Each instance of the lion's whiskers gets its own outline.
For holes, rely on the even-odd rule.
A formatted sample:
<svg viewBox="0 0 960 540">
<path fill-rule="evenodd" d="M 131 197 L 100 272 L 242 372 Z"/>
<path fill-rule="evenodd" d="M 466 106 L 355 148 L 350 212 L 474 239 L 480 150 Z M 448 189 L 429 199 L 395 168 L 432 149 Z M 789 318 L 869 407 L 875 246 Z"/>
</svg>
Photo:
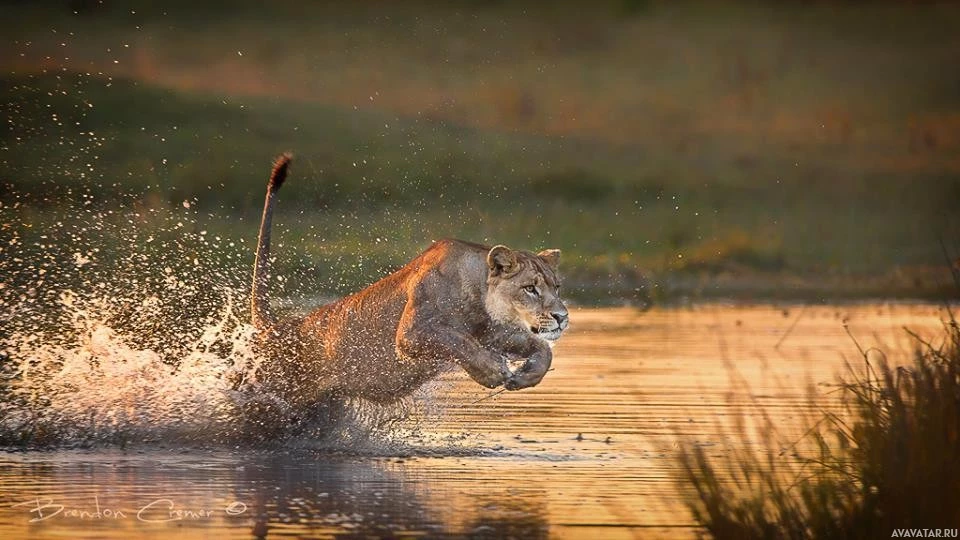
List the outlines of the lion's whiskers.
<svg viewBox="0 0 960 540">
<path fill-rule="evenodd" d="M 545 330 L 550 330 L 553 325 L 554 320 L 552 317 L 540 316 L 538 318 L 538 332 L 541 332 Z"/>
</svg>

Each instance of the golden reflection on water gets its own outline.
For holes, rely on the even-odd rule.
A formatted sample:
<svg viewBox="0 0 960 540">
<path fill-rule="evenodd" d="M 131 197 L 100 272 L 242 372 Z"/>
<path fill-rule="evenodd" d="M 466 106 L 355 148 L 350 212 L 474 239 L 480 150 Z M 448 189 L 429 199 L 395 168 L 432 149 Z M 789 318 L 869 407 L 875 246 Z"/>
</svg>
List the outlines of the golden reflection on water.
<svg viewBox="0 0 960 540">
<path fill-rule="evenodd" d="M 936 305 L 891 305 L 751 307 L 712 305 L 641 312 L 628 309 L 580 309 L 572 314 L 573 327 L 555 350 L 554 369 L 537 389 L 493 396 L 454 372 L 436 387 L 420 427 L 430 432 L 427 441 L 462 440 L 457 447 L 442 446 L 393 457 L 364 457 L 300 451 L 257 452 L 239 449 L 121 449 L 0 453 L 0 538 L 142 538 L 273 537 L 327 538 L 340 534 L 402 537 L 456 535 L 497 538 L 617 538 L 692 537 L 698 533 L 675 482 L 677 444 L 702 444 L 720 455 L 738 441 L 727 436 L 734 415 L 766 410 L 785 434 L 800 430 L 811 392 L 821 394 L 816 403 L 829 407 L 832 399 L 818 383 L 833 383 L 846 362 L 863 363 L 845 325 L 863 348 L 878 347 L 893 362 L 907 362 L 914 347 L 903 327 L 930 338 L 937 335 L 943 313 Z"/>
</svg>

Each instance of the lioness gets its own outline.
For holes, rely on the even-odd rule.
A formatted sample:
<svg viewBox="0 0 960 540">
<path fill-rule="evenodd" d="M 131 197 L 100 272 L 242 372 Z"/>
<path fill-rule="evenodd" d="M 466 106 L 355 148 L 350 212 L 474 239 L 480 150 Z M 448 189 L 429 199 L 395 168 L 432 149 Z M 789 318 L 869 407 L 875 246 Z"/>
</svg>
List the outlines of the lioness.
<svg viewBox="0 0 960 540">
<path fill-rule="evenodd" d="M 330 396 L 359 397 L 376 402 L 392 402 L 412 392 L 453 362 L 462 367 L 473 380 L 488 388 L 502 386 L 511 391 L 538 385 L 551 365 L 551 347 L 568 327 L 568 312 L 559 295 L 560 282 L 557 273 L 560 250 L 548 250 L 535 254 L 499 246 L 492 247 L 451 239 L 437 241 L 410 263 L 361 291 L 316 310 L 306 316 L 277 322 L 268 304 L 268 282 L 271 224 L 276 195 L 286 177 L 291 157 L 287 153 L 277 159 L 269 180 L 254 264 L 251 317 L 268 357 L 259 382 L 279 392 L 289 404 L 305 406 Z M 511 373 L 507 359 L 523 359 L 523 365 Z"/>
</svg>

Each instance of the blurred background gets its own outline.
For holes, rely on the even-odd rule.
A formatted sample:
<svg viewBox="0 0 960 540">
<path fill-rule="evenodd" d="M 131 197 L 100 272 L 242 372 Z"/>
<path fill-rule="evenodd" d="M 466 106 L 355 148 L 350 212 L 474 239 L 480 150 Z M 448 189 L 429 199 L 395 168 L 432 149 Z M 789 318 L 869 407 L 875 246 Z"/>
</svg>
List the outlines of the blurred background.
<svg viewBox="0 0 960 540">
<path fill-rule="evenodd" d="M 217 250 L 200 241 L 190 248 L 233 268 L 238 284 L 247 279 L 270 162 L 282 150 L 296 153 L 291 178 L 280 195 L 276 254 L 285 294 L 345 295 L 406 262 L 436 239 L 449 236 L 528 249 L 561 248 L 568 294 L 581 303 L 646 305 L 653 302 L 713 298 L 824 301 L 863 297 L 934 298 L 951 293 L 950 260 L 960 241 L 960 4 L 917 2 L 680 2 L 629 0 L 553 3 L 484 1 L 331 3 L 303 1 L 4 1 L 0 2 L 0 187 L 2 256 L 17 258 L 39 244 L 49 264 L 98 257 L 135 245 L 146 254 L 156 238 L 216 238 Z M 70 235 L 51 239 L 49 231 L 70 220 L 90 223 L 97 232 L 75 250 Z M 135 241 L 101 224 L 114 220 L 139 231 Z"/>
</svg>

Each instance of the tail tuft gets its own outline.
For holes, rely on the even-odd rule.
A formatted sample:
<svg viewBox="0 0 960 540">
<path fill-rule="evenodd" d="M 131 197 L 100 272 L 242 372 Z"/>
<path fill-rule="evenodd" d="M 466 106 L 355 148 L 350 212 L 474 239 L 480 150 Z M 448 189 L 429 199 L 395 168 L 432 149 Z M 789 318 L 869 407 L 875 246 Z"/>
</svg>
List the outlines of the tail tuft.
<svg viewBox="0 0 960 540">
<path fill-rule="evenodd" d="M 291 152 L 286 152 L 277 157 L 274 163 L 273 169 L 267 186 L 272 190 L 276 191 L 281 187 L 286 178 L 289 165 L 292 160 L 293 156 Z"/>
</svg>

